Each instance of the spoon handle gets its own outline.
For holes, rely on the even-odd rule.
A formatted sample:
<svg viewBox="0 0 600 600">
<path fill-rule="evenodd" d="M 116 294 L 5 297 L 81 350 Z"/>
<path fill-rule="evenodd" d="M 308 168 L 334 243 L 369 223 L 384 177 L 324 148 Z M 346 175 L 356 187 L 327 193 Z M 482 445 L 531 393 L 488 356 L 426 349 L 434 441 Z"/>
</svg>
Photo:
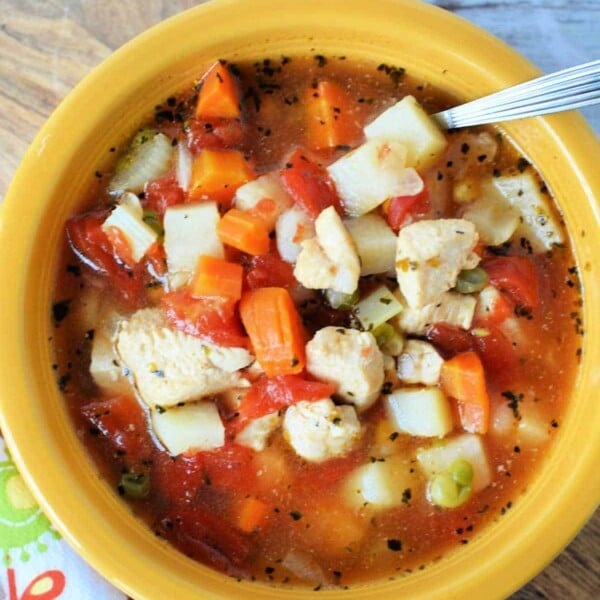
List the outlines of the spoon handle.
<svg viewBox="0 0 600 600">
<path fill-rule="evenodd" d="M 442 128 L 447 129 L 486 124 L 574 109 L 600 102 L 600 59 L 531 80 L 475 100 L 432 115 Z"/>
</svg>

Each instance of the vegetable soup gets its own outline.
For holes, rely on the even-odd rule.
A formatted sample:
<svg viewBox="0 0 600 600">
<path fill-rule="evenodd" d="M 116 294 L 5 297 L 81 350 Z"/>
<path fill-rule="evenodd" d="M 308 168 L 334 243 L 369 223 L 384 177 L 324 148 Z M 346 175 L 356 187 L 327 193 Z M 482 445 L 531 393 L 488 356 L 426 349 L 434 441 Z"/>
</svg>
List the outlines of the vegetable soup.
<svg viewBox="0 0 600 600">
<path fill-rule="evenodd" d="M 63 260 L 57 270 L 53 304 L 55 371 L 78 433 L 103 476 L 155 533 L 189 556 L 234 577 L 316 588 L 346 586 L 409 574 L 467 543 L 519 501 L 559 429 L 580 360 L 581 300 L 577 268 L 561 218 L 539 173 L 500 131 L 489 127 L 443 132 L 428 115 L 452 104 L 446 95 L 396 66 L 357 64 L 347 58 L 314 56 L 270 59 L 250 64 L 215 63 L 182 95 L 166 98 L 129 141 L 106 150 L 116 156 L 110 172 L 96 172 L 96 184 L 66 224 Z"/>
</svg>

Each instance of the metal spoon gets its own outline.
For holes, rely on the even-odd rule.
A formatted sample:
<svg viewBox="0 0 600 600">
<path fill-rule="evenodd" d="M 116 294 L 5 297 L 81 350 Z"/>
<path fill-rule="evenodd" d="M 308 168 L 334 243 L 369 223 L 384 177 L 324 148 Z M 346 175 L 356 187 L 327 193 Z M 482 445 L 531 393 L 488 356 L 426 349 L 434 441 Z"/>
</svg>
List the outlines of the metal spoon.
<svg viewBox="0 0 600 600">
<path fill-rule="evenodd" d="M 443 129 L 449 129 L 493 123 L 575 109 L 600 102 L 600 59 L 591 62 L 549 74 L 432 115 Z"/>
</svg>

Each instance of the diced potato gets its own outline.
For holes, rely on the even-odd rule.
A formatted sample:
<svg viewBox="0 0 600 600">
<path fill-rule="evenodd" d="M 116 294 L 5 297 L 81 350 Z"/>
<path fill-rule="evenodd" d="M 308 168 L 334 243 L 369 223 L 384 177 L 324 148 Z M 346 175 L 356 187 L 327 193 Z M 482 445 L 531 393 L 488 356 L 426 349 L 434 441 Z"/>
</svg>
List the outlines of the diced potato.
<svg viewBox="0 0 600 600">
<path fill-rule="evenodd" d="M 349 219 L 344 222 L 356 246 L 361 263 L 360 276 L 394 271 L 397 237 L 382 217 L 375 213 L 369 213 L 357 218 Z"/>
<path fill-rule="evenodd" d="M 148 250 L 155 242 L 158 236 L 156 232 L 147 224 L 142 219 L 143 211 L 139 200 L 135 194 L 125 192 L 121 197 L 119 202 L 101 226 L 102 230 L 106 233 L 113 227 L 118 228 L 130 246 L 132 260 L 136 262 L 140 261 Z"/>
<path fill-rule="evenodd" d="M 373 291 L 356 305 L 355 310 L 356 315 L 364 329 L 368 331 L 372 330 L 394 317 L 403 310 L 402 305 L 395 296 L 386 286 L 382 285 Z"/>
<path fill-rule="evenodd" d="M 537 182 L 532 174 L 526 172 L 518 175 L 493 178 L 492 185 L 507 199 L 511 206 L 519 211 L 521 219 L 520 225 L 515 232 L 516 237 L 528 239 L 534 252 L 540 253 L 553 248 L 555 244 L 562 244 L 565 240 L 559 220 L 554 214 L 550 205 L 550 198 L 541 193 Z"/>
<path fill-rule="evenodd" d="M 188 283 L 195 270 L 201 255 L 207 255 L 222 259 L 224 255 L 223 245 L 216 234 L 216 228 L 220 218 L 216 202 L 200 202 L 170 207 L 166 210 L 164 218 L 164 227 L 165 231 L 164 246 L 167 259 L 167 264 L 172 287 L 176 288 Z"/>
<path fill-rule="evenodd" d="M 298 528 L 303 543 L 310 547 L 318 549 L 318 553 L 330 557 L 347 557 L 349 552 L 357 552 L 363 542 L 367 529 L 367 523 L 355 512 L 350 511 L 344 503 L 340 502 L 337 495 L 324 497 L 314 496 L 309 503 L 302 508 L 302 518 L 293 525 Z"/>
<path fill-rule="evenodd" d="M 438 159 L 446 147 L 447 143 L 444 135 L 432 118 L 427 114 L 413 96 L 406 96 L 400 101 L 387 109 L 372 122 L 364 128 L 367 139 L 384 138 L 398 141 L 406 146 L 408 152 L 406 162 L 407 166 L 414 166 L 420 169 L 426 168 Z"/>
<path fill-rule="evenodd" d="M 480 241 L 487 245 L 493 246 L 500 245 L 509 240 L 514 234 L 520 224 L 520 213 L 510 205 L 504 197 L 496 190 L 489 185 L 484 185 L 480 196 L 465 208 L 462 217 L 474 224 L 479 234 Z"/>
<path fill-rule="evenodd" d="M 491 483 L 492 477 L 487 455 L 480 436 L 474 434 L 466 433 L 456 437 L 417 451 L 417 459 L 421 467 L 427 475 L 431 477 L 446 470 L 456 460 L 463 459 L 469 462 L 473 469 L 472 491 L 476 492 L 486 487 Z"/>
<path fill-rule="evenodd" d="M 443 437 L 452 430 L 453 426 L 452 414 L 449 402 L 441 390 L 435 387 L 428 387 L 424 388 L 403 388 L 396 390 L 384 398 L 384 404 L 389 420 L 398 431 L 403 431 L 415 436 L 432 437 Z"/>
<path fill-rule="evenodd" d="M 171 455 L 177 455 L 189 451 L 202 451 L 215 449 L 224 445 L 224 435 L 225 431 L 218 410 L 213 402 L 207 401 L 200 401 L 170 408 L 164 411 L 152 410 L 152 427 L 154 432 Z"/>
<path fill-rule="evenodd" d="M 290 263 L 295 263 L 302 248 L 301 242 L 314 237 L 315 233 L 314 223 L 302 209 L 296 207 L 292 207 L 281 214 L 277 220 L 275 225 L 277 248 L 280 255 L 283 260 Z"/>
<path fill-rule="evenodd" d="M 277 172 L 270 172 L 244 184 L 237 189 L 234 200 L 235 207 L 244 211 L 252 211 L 263 219 L 269 231 L 273 230 L 279 216 L 293 205 L 293 201 L 285 189 Z"/>
<path fill-rule="evenodd" d="M 432 344 L 424 341 L 411 339 L 406 341 L 403 351 L 397 359 L 397 370 L 399 379 L 403 382 L 413 384 L 436 385 L 439 380 L 442 365 L 444 361 Z"/>
<path fill-rule="evenodd" d="M 353 472 L 345 483 L 345 496 L 349 504 L 357 508 L 365 508 L 378 510 L 392 508 L 400 505 L 406 501 L 406 490 L 410 490 L 415 484 L 415 476 L 411 471 L 411 461 L 404 457 L 389 457 L 382 460 L 369 463 L 361 466 Z"/>
<path fill-rule="evenodd" d="M 528 447 L 537 447 L 544 444 L 550 439 L 551 431 L 551 424 L 541 416 L 539 410 L 533 405 L 529 403 L 522 403 L 519 408 L 520 419 L 516 418 L 511 408 L 505 403 L 500 404 L 496 403 L 492 409 L 490 433 L 505 438 L 508 443 Z"/>
<path fill-rule="evenodd" d="M 422 180 L 413 168 L 405 168 L 406 148 L 398 142 L 381 139 L 368 141 L 354 150 L 346 154 L 328 167 L 328 173 L 334 182 L 337 191 L 343 202 L 346 213 L 354 218 L 368 213 L 388 199 L 396 196 L 415 195 L 421 192 L 424 185 Z"/>
</svg>

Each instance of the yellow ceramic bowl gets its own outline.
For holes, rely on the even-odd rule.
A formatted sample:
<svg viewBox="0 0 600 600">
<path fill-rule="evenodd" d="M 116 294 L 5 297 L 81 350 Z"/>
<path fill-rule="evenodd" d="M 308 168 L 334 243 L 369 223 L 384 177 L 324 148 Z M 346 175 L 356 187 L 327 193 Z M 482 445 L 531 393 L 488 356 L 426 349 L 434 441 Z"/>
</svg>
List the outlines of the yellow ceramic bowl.
<svg viewBox="0 0 600 600">
<path fill-rule="evenodd" d="M 108 157 L 107 150 L 151 114 L 153 106 L 169 95 L 184 88 L 219 56 L 237 61 L 272 56 L 305 54 L 313 48 L 320 52 L 401 65 L 414 74 L 462 98 L 472 98 L 537 75 L 536 70 L 514 51 L 479 29 L 439 9 L 410 0 L 221 0 L 195 8 L 159 25 L 119 50 L 82 82 L 53 115 L 30 148 L 4 202 L 0 224 L 0 280 L 4 283 L 0 301 L 0 377 L 1 427 L 22 474 L 54 524 L 82 556 L 119 587 L 135 598 L 312 598 L 315 593 L 274 589 L 263 585 L 237 582 L 194 563 L 165 545 L 133 518 L 127 508 L 98 476 L 75 435 L 54 380 L 48 338 L 53 334 L 49 319 L 50 293 L 59 240 L 65 220 Z M 506 125 L 505 130 L 539 168 L 562 208 L 580 266 L 586 301 L 582 368 L 567 415 L 548 457 L 526 493 L 508 514 L 471 543 L 423 572 L 349 591 L 322 591 L 327 598 L 493 599 L 503 597 L 527 581 L 567 544 L 596 506 L 599 496 L 597 466 L 600 462 L 599 357 L 600 315 L 593 302 L 600 297 L 600 263 L 598 141 L 578 114 L 565 114 Z"/>
</svg>

